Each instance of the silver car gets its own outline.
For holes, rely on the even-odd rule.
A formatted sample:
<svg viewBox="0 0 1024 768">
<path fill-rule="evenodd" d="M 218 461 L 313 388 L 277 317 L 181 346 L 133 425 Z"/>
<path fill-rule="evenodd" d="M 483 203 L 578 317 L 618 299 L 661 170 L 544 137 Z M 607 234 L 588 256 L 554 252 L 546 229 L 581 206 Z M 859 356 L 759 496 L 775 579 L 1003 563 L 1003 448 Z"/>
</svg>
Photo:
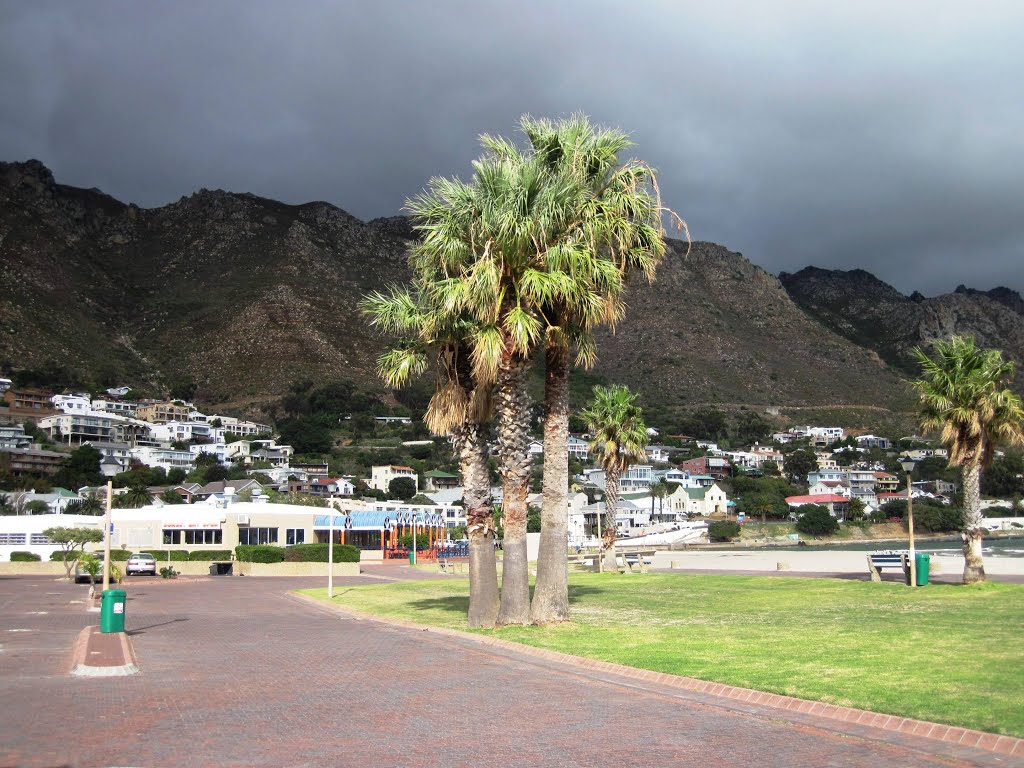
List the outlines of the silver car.
<svg viewBox="0 0 1024 768">
<path fill-rule="evenodd" d="M 157 575 L 157 565 L 154 555 L 147 553 L 138 553 L 131 556 L 126 563 L 126 575 L 142 573 L 147 573 L 153 575 Z"/>
<path fill-rule="evenodd" d="M 98 561 L 99 565 L 95 576 L 91 578 L 88 571 L 84 568 L 81 560 L 77 561 L 75 565 L 75 576 L 74 574 L 75 583 L 98 583 L 102 582 L 104 554 L 102 551 L 89 554 Z"/>
</svg>

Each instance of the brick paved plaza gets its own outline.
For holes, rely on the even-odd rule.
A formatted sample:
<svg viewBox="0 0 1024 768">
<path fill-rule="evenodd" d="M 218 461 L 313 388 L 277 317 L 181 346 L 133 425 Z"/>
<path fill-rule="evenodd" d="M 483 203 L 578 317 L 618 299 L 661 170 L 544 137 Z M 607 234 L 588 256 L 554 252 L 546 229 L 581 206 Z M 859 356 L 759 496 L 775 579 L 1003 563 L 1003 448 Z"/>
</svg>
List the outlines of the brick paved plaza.
<svg viewBox="0 0 1024 768">
<path fill-rule="evenodd" d="M 355 619 L 287 597 L 286 590 L 323 584 L 302 579 L 221 578 L 172 581 L 141 579 L 128 582 L 127 626 L 141 673 L 127 678 L 78 678 L 69 676 L 70 651 L 81 628 L 99 619 L 84 609 L 85 588 L 42 577 L 0 578 L 0 685 L 4 693 L 0 766 L 626 766 L 812 766 L 1023 765 L 1024 761 L 962 747 L 850 725 L 580 669 L 433 633 Z M 369 581 L 365 576 L 337 580 L 337 588 Z M 373 572 L 399 577 L 409 569 L 391 568 Z"/>
</svg>

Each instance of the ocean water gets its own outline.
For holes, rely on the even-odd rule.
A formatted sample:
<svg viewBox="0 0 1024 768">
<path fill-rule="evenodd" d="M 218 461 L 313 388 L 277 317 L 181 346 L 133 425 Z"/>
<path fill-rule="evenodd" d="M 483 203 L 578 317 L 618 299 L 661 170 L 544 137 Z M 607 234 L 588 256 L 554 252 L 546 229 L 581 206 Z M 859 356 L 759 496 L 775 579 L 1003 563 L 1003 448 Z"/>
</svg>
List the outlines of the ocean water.
<svg viewBox="0 0 1024 768">
<path fill-rule="evenodd" d="M 999 538 L 986 538 L 983 542 L 983 556 L 998 558 L 1024 558 L 1024 535 Z M 821 546 L 809 545 L 805 547 L 800 547 L 798 551 L 876 551 L 890 549 L 907 549 L 907 539 L 881 540 L 868 543 L 856 543 Z M 916 539 L 915 546 L 917 551 L 926 552 L 934 556 L 954 556 L 963 555 L 959 537 L 951 537 L 947 539 Z M 768 548 L 764 551 L 792 551 L 793 547 L 777 548 Z M 736 548 L 741 551 L 749 551 L 749 548 Z"/>
</svg>

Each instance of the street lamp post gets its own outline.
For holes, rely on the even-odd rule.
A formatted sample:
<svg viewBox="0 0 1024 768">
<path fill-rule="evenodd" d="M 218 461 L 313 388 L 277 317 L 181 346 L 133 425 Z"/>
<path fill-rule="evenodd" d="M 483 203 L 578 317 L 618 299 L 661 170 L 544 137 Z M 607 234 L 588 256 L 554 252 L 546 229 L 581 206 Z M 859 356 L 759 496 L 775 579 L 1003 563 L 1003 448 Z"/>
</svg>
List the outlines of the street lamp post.
<svg viewBox="0 0 1024 768">
<path fill-rule="evenodd" d="M 917 587 L 916 578 L 916 556 L 914 536 L 913 514 L 912 505 L 912 473 L 915 466 L 915 460 L 908 456 L 901 458 L 899 463 L 906 473 L 907 477 L 907 503 L 908 519 L 910 583 L 912 588 Z"/>
<path fill-rule="evenodd" d="M 334 509 L 332 505 L 329 509 L 329 516 L 328 565 L 328 599 L 333 600 L 333 556 L 334 534 Z"/>
<path fill-rule="evenodd" d="M 597 536 L 599 545 L 597 558 L 598 560 L 598 569 L 599 573 L 603 573 L 603 541 L 601 528 L 603 512 L 601 503 L 603 495 L 599 492 L 594 495 L 598 506 L 597 517 Z"/>
<path fill-rule="evenodd" d="M 108 479 L 107 483 L 106 506 L 104 521 L 104 555 L 102 577 L 102 589 L 104 592 L 110 588 L 110 554 L 111 544 L 110 539 L 111 535 L 112 509 L 112 480 Z"/>
</svg>

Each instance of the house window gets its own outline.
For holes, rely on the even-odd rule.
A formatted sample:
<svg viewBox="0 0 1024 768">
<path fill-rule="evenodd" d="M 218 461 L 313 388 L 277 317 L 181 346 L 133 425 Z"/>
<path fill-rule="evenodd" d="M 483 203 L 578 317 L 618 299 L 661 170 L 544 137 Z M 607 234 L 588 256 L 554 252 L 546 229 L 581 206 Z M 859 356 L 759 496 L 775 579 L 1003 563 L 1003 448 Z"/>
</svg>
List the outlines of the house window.
<svg viewBox="0 0 1024 768">
<path fill-rule="evenodd" d="M 296 529 L 290 528 L 286 530 L 286 545 L 290 546 L 292 545 L 304 543 L 304 536 L 305 530 L 301 528 Z"/>
<path fill-rule="evenodd" d="M 278 528 L 263 527 L 261 528 L 239 528 L 239 543 L 245 545 L 277 544 L 278 540 Z"/>
<path fill-rule="evenodd" d="M 186 544 L 222 544 L 222 531 L 219 529 L 209 529 L 207 530 L 188 530 L 184 531 Z"/>
<path fill-rule="evenodd" d="M 163 544 L 180 544 L 182 531 L 175 529 L 163 529 Z"/>
</svg>

